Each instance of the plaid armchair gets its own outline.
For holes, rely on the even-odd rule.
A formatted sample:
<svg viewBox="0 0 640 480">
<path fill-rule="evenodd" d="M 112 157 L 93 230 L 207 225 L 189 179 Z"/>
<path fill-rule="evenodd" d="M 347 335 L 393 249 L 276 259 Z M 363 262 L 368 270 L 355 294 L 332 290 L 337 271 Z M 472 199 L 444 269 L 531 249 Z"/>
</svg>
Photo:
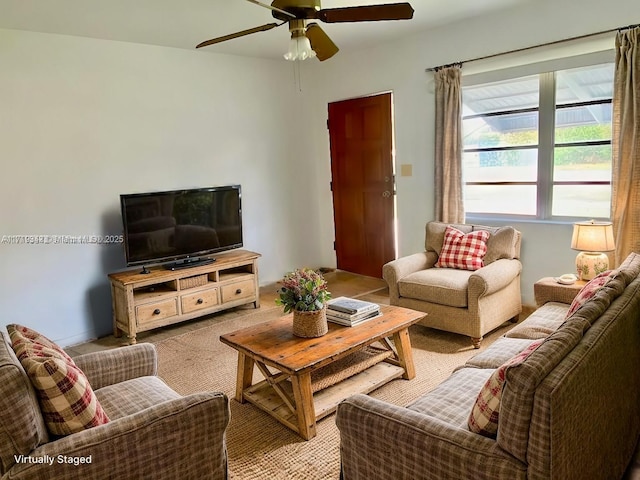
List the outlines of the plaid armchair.
<svg viewBox="0 0 640 480">
<path fill-rule="evenodd" d="M 75 357 L 74 361 L 87 377 L 102 407 L 110 419 L 109 423 L 61 437 L 52 436 L 47 430 L 41 413 L 38 399 L 30 380 L 13 350 L 7 334 L 1 331 L 0 350 L 0 477 L 15 479 L 173 479 L 227 479 L 227 465 L 225 431 L 229 421 L 228 400 L 224 394 L 208 392 L 182 396 L 171 389 L 157 376 L 157 356 L 153 344 L 141 344 Z"/>
<path fill-rule="evenodd" d="M 383 266 L 383 278 L 388 282 L 391 304 L 429 313 L 419 324 L 429 327 L 469 336 L 475 348 L 479 348 L 483 336 L 511 318 L 516 321 L 522 310 L 520 279 L 522 265 L 520 260 L 521 233 L 512 227 L 491 227 L 467 224 L 456 224 L 450 225 L 465 234 L 481 230 L 489 233 L 482 267 L 476 270 L 449 268 L 435 268 L 442 252 L 447 224 L 439 222 L 430 222 L 426 224 L 425 251 L 397 259 Z"/>
</svg>

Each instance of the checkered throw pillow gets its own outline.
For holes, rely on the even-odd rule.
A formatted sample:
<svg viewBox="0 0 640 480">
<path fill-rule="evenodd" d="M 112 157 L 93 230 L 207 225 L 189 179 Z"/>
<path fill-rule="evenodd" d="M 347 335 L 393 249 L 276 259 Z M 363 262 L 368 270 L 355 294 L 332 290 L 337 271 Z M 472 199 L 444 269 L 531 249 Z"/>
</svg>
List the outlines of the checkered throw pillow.
<svg viewBox="0 0 640 480">
<path fill-rule="evenodd" d="M 524 350 L 513 357 L 497 368 L 487 380 L 478 395 L 468 419 L 468 426 L 471 431 L 488 437 L 495 438 L 497 434 L 501 396 L 507 368 L 522 363 L 545 339 L 541 339 L 532 343 Z"/>
<path fill-rule="evenodd" d="M 12 342 L 12 347 L 31 381 L 38 395 L 42 414 L 48 429 L 53 435 L 63 436 L 107 423 L 109 419 L 99 403 L 85 375 L 76 365 L 70 356 L 56 344 L 37 332 L 26 327 L 14 324 L 6 326 Z"/>
<path fill-rule="evenodd" d="M 487 242 L 490 235 L 488 231 L 483 230 L 479 230 L 465 234 L 459 230 L 451 226 L 447 226 L 441 251 L 435 266 L 443 268 L 453 268 L 467 270 L 477 270 L 483 267 L 483 259 L 487 251 Z"/>
<path fill-rule="evenodd" d="M 615 271 L 609 270 L 599 274 L 582 287 L 572 302 L 565 318 L 568 318 L 585 303 L 595 295 L 597 291 L 601 288 L 610 280 L 615 277 L 614 272 Z"/>
</svg>

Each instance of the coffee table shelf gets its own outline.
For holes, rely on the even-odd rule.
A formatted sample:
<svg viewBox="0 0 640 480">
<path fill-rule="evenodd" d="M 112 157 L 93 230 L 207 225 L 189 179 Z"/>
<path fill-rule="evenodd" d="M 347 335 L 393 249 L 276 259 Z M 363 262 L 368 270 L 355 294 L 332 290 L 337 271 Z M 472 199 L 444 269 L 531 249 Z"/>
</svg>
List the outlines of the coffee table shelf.
<svg viewBox="0 0 640 480">
<path fill-rule="evenodd" d="M 356 393 L 369 393 L 392 380 L 403 376 L 404 369 L 382 361 L 361 372 L 313 394 L 313 401 L 315 413 L 315 420 L 317 421 L 334 412 L 341 401 Z M 296 413 L 289 408 L 267 381 L 263 381 L 244 391 L 244 398 L 249 402 L 272 416 L 287 427 L 295 431 L 298 431 L 298 419 Z M 293 392 L 290 382 L 283 382 L 283 388 L 293 399 Z"/>
</svg>

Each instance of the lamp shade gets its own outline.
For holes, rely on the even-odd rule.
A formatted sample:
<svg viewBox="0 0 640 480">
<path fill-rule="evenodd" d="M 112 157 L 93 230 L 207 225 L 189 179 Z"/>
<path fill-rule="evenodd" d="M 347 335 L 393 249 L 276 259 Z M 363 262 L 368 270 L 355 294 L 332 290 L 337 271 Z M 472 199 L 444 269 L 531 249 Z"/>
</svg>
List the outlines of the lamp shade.
<svg viewBox="0 0 640 480">
<path fill-rule="evenodd" d="M 613 234 L 612 222 L 600 222 L 590 221 L 588 222 L 579 222 L 574 224 L 571 248 L 575 250 L 589 252 L 606 252 L 615 250 L 615 244 Z"/>
</svg>

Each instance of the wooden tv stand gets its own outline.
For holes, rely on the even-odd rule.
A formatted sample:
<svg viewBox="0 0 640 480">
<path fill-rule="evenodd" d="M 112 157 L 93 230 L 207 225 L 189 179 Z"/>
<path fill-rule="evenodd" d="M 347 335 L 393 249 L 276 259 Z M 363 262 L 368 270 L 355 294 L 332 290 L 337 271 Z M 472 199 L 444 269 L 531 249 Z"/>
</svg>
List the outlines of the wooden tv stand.
<svg viewBox="0 0 640 480">
<path fill-rule="evenodd" d="M 136 269 L 108 274 L 111 286 L 113 314 L 114 336 L 119 337 L 124 333 L 131 344 L 135 344 L 137 333 L 195 318 L 237 306 L 253 303 L 255 308 L 259 307 L 258 259 L 260 254 L 244 250 L 236 250 L 215 255 L 215 261 L 209 264 L 176 270 L 169 270 L 161 266 L 149 268 L 147 273 L 142 273 L 142 267 Z"/>
</svg>

